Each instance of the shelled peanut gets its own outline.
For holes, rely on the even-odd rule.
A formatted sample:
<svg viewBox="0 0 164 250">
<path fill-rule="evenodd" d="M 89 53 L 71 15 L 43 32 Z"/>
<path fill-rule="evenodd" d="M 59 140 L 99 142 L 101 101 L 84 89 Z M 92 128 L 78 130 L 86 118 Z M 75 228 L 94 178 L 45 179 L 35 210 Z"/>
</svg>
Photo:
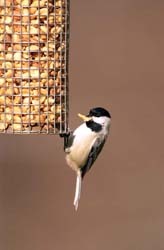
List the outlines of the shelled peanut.
<svg viewBox="0 0 164 250">
<path fill-rule="evenodd" d="M 44 131 L 48 132 L 49 130 L 53 131 L 57 124 L 63 121 L 63 116 L 66 112 L 66 76 L 67 72 L 66 57 L 67 50 L 66 23 L 66 0 L 12 0 L 0 0 L 0 131 L 8 130 L 21 132 L 26 131 Z"/>
</svg>

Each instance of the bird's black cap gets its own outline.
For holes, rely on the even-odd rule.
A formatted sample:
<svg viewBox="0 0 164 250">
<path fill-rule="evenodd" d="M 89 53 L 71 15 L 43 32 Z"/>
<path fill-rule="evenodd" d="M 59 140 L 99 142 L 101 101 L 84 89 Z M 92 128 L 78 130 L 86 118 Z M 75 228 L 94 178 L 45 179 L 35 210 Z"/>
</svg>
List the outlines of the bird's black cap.
<svg viewBox="0 0 164 250">
<path fill-rule="evenodd" d="M 109 112 L 105 109 L 101 107 L 98 107 L 94 108 L 90 110 L 88 115 L 89 117 L 93 116 L 98 117 L 107 116 L 105 117 L 111 118 L 111 116 Z"/>
</svg>

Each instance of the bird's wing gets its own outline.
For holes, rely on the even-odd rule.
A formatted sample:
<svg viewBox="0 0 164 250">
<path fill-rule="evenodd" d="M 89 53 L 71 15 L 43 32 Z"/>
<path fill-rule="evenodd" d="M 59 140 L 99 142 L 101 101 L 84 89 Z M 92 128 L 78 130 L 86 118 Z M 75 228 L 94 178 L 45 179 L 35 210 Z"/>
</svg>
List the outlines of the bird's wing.
<svg viewBox="0 0 164 250">
<path fill-rule="evenodd" d="M 72 145 L 74 138 L 74 136 L 72 130 L 69 134 L 64 137 L 64 150 L 67 154 L 69 151 L 69 149 Z"/>
<path fill-rule="evenodd" d="M 105 137 L 103 141 L 98 138 L 93 145 L 89 154 L 86 164 L 82 167 L 81 171 L 82 177 L 82 179 L 85 175 L 90 169 L 93 164 L 100 153 L 105 143 L 106 140 Z"/>
</svg>

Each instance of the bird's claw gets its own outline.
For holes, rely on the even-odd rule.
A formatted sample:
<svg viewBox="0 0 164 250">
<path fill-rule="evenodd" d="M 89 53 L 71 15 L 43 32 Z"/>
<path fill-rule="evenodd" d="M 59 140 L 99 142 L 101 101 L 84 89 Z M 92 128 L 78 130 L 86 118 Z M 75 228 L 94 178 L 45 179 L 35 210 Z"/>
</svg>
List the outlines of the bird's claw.
<svg viewBox="0 0 164 250">
<path fill-rule="evenodd" d="M 62 139 L 64 137 L 65 138 L 69 137 L 70 133 L 71 132 L 66 132 L 64 133 L 60 133 L 59 135 Z"/>
</svg>

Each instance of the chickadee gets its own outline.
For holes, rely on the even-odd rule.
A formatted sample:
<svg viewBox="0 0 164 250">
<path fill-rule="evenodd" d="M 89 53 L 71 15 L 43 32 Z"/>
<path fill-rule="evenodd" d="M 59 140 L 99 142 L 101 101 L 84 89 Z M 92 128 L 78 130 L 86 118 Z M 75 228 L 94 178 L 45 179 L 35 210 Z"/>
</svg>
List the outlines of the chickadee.
<svg viewBox="0 0 164 250">
<path fill-rule="evenodd" d="M 104 145 L 108 135 L 111 121 L 111 116 L 109 112 L 103 108 L 99 107 L 90 110 L 87 116 L 81 114 L 77 114 L 84 122 L 77 128 L 72 132 L 65 137 L 64 147 L 66 154 L 66 161 L 69 166 L 75 171 L 77 175 L 74 202 L 75 209 L 77 210 L 81 192 L 81 188 L 82 180 L 91 167 L 101 151 Z"/>
</svg>

